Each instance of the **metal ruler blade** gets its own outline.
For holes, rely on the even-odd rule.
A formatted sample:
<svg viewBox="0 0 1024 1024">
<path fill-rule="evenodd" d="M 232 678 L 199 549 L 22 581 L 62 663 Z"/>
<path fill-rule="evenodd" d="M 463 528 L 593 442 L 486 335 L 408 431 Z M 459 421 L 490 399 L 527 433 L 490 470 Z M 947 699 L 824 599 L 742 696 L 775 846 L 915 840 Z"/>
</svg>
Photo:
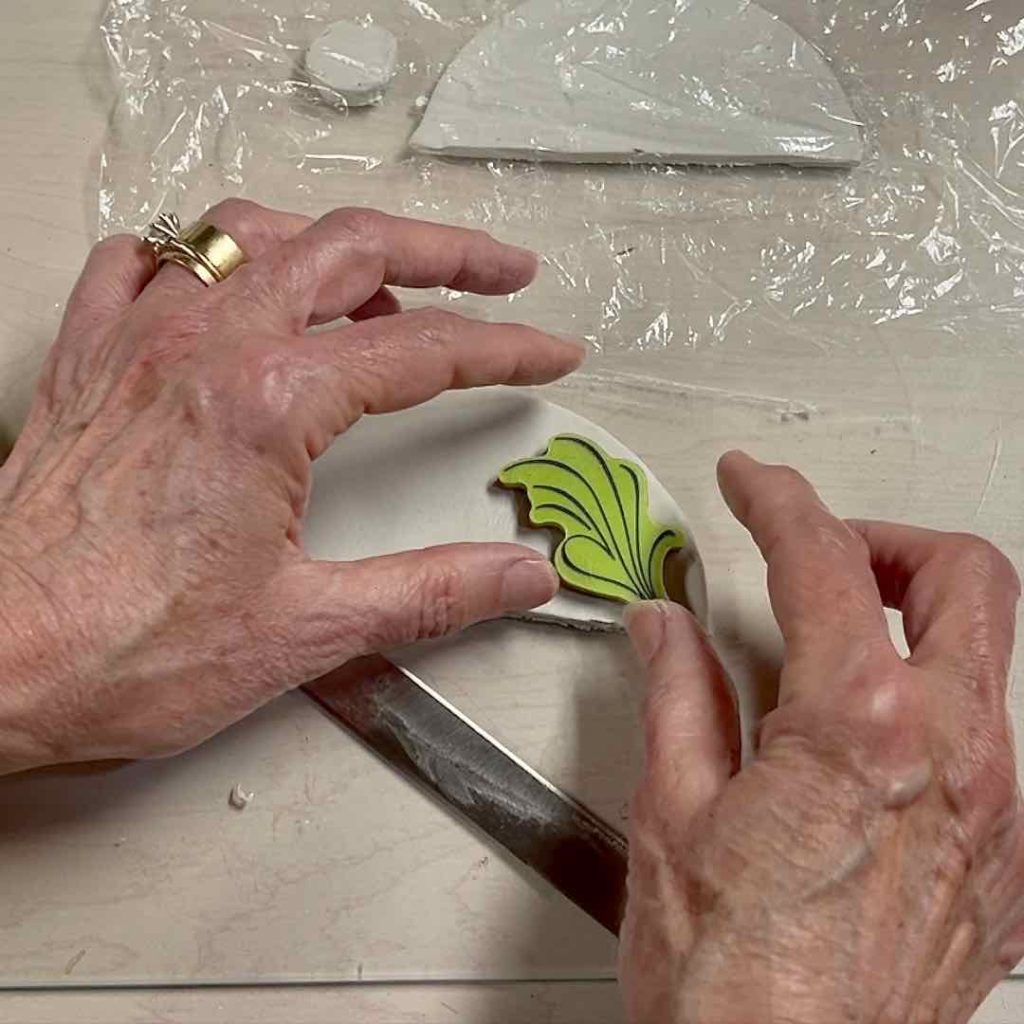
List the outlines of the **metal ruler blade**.
<svg viewBox="0 0 1024 1024">
<path fill-rule="evenodd" d="M 611 932 L 618 934 L 625 902 L 627 843 L 622 835 L 525 764 L 424 683 L 380 656 L 358 660 L 304 687 L 306 693 L 392 767 L 457 810 Z"/>
</svg>

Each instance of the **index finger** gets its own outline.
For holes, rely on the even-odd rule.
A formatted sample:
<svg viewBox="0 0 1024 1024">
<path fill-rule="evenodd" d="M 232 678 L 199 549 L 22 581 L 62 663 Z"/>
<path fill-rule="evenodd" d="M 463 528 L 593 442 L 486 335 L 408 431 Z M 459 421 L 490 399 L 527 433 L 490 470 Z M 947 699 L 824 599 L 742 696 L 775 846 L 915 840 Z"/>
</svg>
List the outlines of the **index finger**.
<svg viewBox="0 0 1024 1024">
<path fill-rule="evenodd" d="M 749 531 L 767 563 L 769 593 L 773 609 L 786 643 L 787 658 L 813 658 L 821 661 L 824 672 L 854 651 L 861 653 L 867 648 L 886 649 L 895 656 L 878 588 L 873 575 L 867 543 L 856 532 L 831 513 L 805 478 L 788 467 L 763 465 L 740 452 L 726 454 L 718 466 L 721 491 L 734 515 Z"/>
<path fill-rule="evenodd" d="M 371 209 L 340 209 L 328 214 L 294 239 L 292 249 L 317 249 L 329 270 L 338 262 L 366 261 L 380 277 L 373 283 L 416 288 L 446 287 L 482 295 L 504 295 L 521 289 L 532 281 L 537 272 L 538 262 L 536 255 L 528 250 L 499 241 L 485 231 L 390 215 Z"/>
<path fill-rule="evenodd" d="M 304 323 L 313 304 L 323 307 L 327 295 L 337 317 L 363 304 L 384 285 L 423 289 L 441 287 L 484 295 L 506 295 L 525 288 L 537 274 L 537 256 L 524 249 L 500 242 L 483 231 L 403 218 L 368 209 L 340 209 L 328 214 L 247 270 L 249 292 L 275 295 Z"/>
</svg>

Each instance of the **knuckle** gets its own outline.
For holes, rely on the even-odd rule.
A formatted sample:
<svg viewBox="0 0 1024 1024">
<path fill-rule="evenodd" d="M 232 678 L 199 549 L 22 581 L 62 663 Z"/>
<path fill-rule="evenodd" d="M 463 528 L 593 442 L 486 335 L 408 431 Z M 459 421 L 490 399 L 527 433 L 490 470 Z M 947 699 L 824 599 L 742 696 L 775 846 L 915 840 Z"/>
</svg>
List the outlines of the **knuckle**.
<svg viewBox="0 0 1024 1024">
<path fill-rule="evenodd" d="M 152 322 L 152 329 L 141 335 L 137 344 L 137 352 L 143 356 L 176 362 L 194 352 L 196 341 L 210 328 L 213 311 L 207 294 L 199 294 L 194 297 L 190 296 L 180 301 L 172 308 L 161 310 Z"/>
<path fill-rule="evenodd" d="M 774 480 L 772 486 L 764 488 L 756 499 L 756 508 L 761 515 L 768 519 L 783 517 L 791 510 L 799 509 L 799 499 L 806 486 L 801 476 L 790 467 L 780 466 L 771 471 L 777 475 Z"/>
<path fill-rule="evenodd" d="M 837 553 L 849 562 L 860 562 L 866 565 L 870 565 L 871 559 L 870 547 L 864 538 L 840 520 L 835 520 L 830 517 L 827 523 L 827 527 L 820 528 L 821 539 L 826 543 Z"/>
<path fill-rule="evenodd" d="M 437 307 L 428 307 L 418 311 L 412 315 L 418 335 L 426 342 L 439 343 L 450 337 L 466 319 L 454 312 Z"/>
<path fill-rule="evenodd" d="M 906 738 L 908 731 L 914 730 L 915 724 L 919 721 L 920 703 L 911 687 L 906 685 L 904 681 L 889 674 L 884 674 L 879 678 L 873 678 L 862 687 L 854 706 L 852 716 L 860 729 L 871 739 L 880 739 L 884 742 L 891 737 L 896 742 Z"/>
<path fill-rule="evenodd" d="M 825 558 L 830 564 L 848 566 L 870 566 L 871 556 L 869 546 L 864 538 L 817 503 L 809 506 L 800 495 L 791 491 L 787 493 L 774 493 L 758 499 L 761 503 L 760 510 L 770 528 L 769 556 L 774 560 L 805 564 Z M 829 581 L 831 589 L 855 602 L 860 600 L 860 585 L 846 575 L 838 575 Z M 844 587 L 843 582 L 849 580 L 849 585 Z"/>
<path fill-rule="evenodd" d="M 486 230 L 479 228 L 468 229 L 469 242 L 476 247 L 489 247 L 495 243 L 494 236 Z"/>
<path fill-rule="evenodd" d="M 264 351 L 248 354 L 237 366 L 223 365 L 218 375 L 222 389 L 230 393 L 239 392 L 244 407 L 256 429 L 274 428 L 289 419 L 293 409 L 297 383 L 308 379 L 315 370 L 310 359 L 300 353 L 282 352 L 271 347 Z"/>
<path fill-rule="evenodd" d="M 243 221 L 247 218 L 261 217 L 265 212 L 264 208 L 259 204 L 251 200 L 238 197 L 230 197 L 219 202 L 209 210 L 209 215 L 224 216 L 234 220 Z"/>
<path fill-rule="evenodd" d="M 870 565 L 870 549 L 865 539 L 847 525 L 822 509 L 818 504 L 808 508 L 801 508 L 793 514 L 790 520 L 790 527 L 795 538 L 804 546 L 813 543 L 818 551 L 836 556 L 845 563 L 860 562 Z"/>
<path fill-rule="evenodd" d="M 419 623 L 418 634 L 421 639 L 438 639 L 457 631 L 465 625 L 467 616 L 466 587 L 462 574 L 453 564 L 434 566 L 421 580 L 416 599 L 419 603 Z"/>
<path fill-rule="evenodd" d="M 322 218 L 323 223 L 332 230 L 353 236 L 363 244 L 372 244 L 379 238 L 386 215 L 376 209 L 363 207 L 344 207 L 330 212 Z"/>
<path fill-rule="evenodd" d="M 214 221 L 230 234 L 240 236 L 240 240 L 248 240 L 254 237 L 260 237 L 267 214 L 266 209 L 254 201 L 236 197 L 232 197 L 222 201 L 210 209 L 206 219 Z"/>
<path fill-rule="evenodd" d="M 955 562 L 961 570 L 1001 586 L 1007 586 L 1020 593 L 1020 578 L 1014 566 L 1003 552 L 988 540 L 972 534 L 956 534 L 951 536 L 951 548 Z"/>
<path fill-rule="evenodd" d="M 231 286 L 217 296 L 218 314 L 224 322 L 254 325 L 280 324 L 298 329 L 305 327 L 305 320 L 283 313 L 290 308 L 289 296 L 294 293 L 294 286 L 299 282 L 304 293 L 315 287 L 316 276 L 304 272 L 307 268 L 297 262 L 285 247 L 272 247 L 260 255 L 260 261 L 241 267 L 231 279 Z"/>
<path fill-rule="evenodd" d="M 930 759 L 929 721 L 926 689 L 896 656 L 880 645 L 858 664 L 834 678 L 834 691 L 820 699 L 798 706 L 794 704 L 778 709 L 766 718 L 761 729 L 761 745 L 770 745 L 782 738 L 800 737 L 818 755 L 844 772 L 856 776 L 869 776 L 884 789 L 899 788 L 891 781 L 904 778 Z"/>
<path fill-rule="evenodd" d="M 1005 729 L 993 730 L 979 727 L 971 729 L 967 735 L 962 736 L 956 752 L 946 765 L 944 773 L 944 787 L 948 799 L 960 818 L 968 825 L 985 830 L 1018 815 L 1020 803 L 1014 754 Z"/>
<path fill-rule="evenodd" d="M 795 492 L 800 492 L 806 489 L 807 482 L 800 472 L 788 465 L 777 465 L 770 468 L 775 487 L 781 492 L 790 496 Z"/>
<path fill-rule="evenodd" d="M 144 244 L 137 236 L 126 234 L 116 234 L 103 239 L 95 244 L 92 249 L 92 256 L 102 258 L 111 257 L 132 256 L 137 255 Z"/>
</svg>

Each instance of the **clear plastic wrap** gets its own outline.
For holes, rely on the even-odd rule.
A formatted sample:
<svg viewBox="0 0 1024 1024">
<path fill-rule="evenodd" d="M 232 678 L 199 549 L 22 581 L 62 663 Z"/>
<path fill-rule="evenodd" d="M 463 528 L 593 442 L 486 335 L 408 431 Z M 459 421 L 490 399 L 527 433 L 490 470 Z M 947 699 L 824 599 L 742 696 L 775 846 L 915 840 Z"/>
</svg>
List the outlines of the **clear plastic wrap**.
<svg viewBox="0 0 1024 1024">
<path fill-rule="evenodd" d="M 947 342 L 966 332 L 1001 347 L 1016 347 L 1015 328 L 1024 305 L 1024 101 L 1020 87 L 1024 48 L 1024 21 L 1016 5 L 982 0 L 954 5 L 946 0 L 818 0 L 764 0 L 762 6 L 791 24 L 824 53 L 864 124 L 866 157 L 855 169 L 643 167 L 442 160 L 411 154 L 406 145 L 444 68 L 481 26 L 515 5 L 511 0 L 404 0 L 371 6 L 354 0 L 111 0 L 102 28 L 122 88 L 102 162 L 99 231 L 137 230 L 163 209 L 197 215 L 205 204 L 232 193 L 315 214 L 335 205 L 370 204 L 394 212 L 483 226 L 510 240 L 541 248 L 550 269 L 533 289 L 514 299 L 517 315 L 584 336 L 603 351 L 758 345 L 779 329 L 817 349 L 861 343 L 887 324 L 911 317 Z M 331 21 L 342 18 L 378 23 L 399 36 L 401 70 L 382 106 L 339 112 L 325 103 L 299 72 L 303 50 Z"/>
<path fill-rule="evenodd" d="M 1024 566 L 1024 434 L 1019 429 L 1024 275 L 1024 11 L 1019 0 L 761 0 L 823 53 L 864 125 L 865 160 L 853 169 L 606 166 L 438 159 L 410 153 L 407 144 L 445 67 L 475 33 L 516 3 L 502 0 L 111 0 L 101 25 L 120 88 L 101 162 L 98 232 L 137 231 L 164 211 L 190 218 L 229 194 L 314 214 L 350 204 L 481 227 L 542 252 L 546 265 L 536 285 L 508 302 L 457 297 L 472 312 L 517 318 L 588 338 L 600 354 L 559 388 L 558 400 L 598 422 L 643 456 L 688 514 L 708 567 L 716 642 L 736 682 L 748 726 L 772 705 L 780 640 L 765 597 L 763 565 L 714 492 L 713 455 L 732 445 L 801 465 L 838 511 L 985 533 Z M 581 917 L 350 745 L 298 695 L 276 703 L 191 756 L 78 779 L 55 773 L 20 782 L 6 797 L 16 834 L 9 876 L 7 983 L 57 985 L 613 978 L 615 946 Z M 623 641 L 503 622 L 404 656 L 421 677 L 551 780 L 615 823 L 622 821 L 643 752 L 633 709 L 634 663 Z M 332 21 L 344 18 L 383 25 L 399 37 L 401 69 L 380 107 L 345 112 L 327 104 L 299 73 L 304 49 Z M 228 809 L 225 797 L 240 780 L 258 796 L 244 815 Z M 1010 694 L 1020 740 L 1024 693 Z M 614 21 L 601 27 L 614 45 Z"/>
</svg>

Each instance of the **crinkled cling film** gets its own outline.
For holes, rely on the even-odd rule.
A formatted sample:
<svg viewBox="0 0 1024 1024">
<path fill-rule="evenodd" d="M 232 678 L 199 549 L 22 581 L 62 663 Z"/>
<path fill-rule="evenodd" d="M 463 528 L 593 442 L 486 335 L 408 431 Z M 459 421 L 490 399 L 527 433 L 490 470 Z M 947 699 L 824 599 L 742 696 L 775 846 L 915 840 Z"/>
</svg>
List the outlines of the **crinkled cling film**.
<svg viewBox="0 0 1024 1024">
<path fill-rule="evenodd" d="M 99 231 L 137 230 L 164 210 L 191 216 L 229 193 L 315 214 L 337 205 L 371 205 L 396 213 L 486 227 L 505 239 L 542 248 L 548 267 L 537 286 L 512 300 L 516 315 L 586 337 L 599 350 L 649 351 L 763 344 L 766 324 L 821 349 L 857 343 L 893 322 L 913 317 L 941 343 L 984 336 L 987 343 L 1012 350 L 1024 302 L 1024 17 L 1018 5 L 982 0 L 763 0 L 762 5 L 817 45 L 836 73 L 864 126 L 865 160 L 853 170 L 605 166 L 433 159 L 407 149 L 427 99 L 451 59 L 483 25 L 516 5 L 509 0 L 405 0 L 368 4 L 345 0 L 111 0 L 102 28 L 121 88 L 100 173 Z M 344 17 L 393 30 L 400 40 L 400 72 L 379 108 L 345 111 L 327 105 L 300 73 L 304 49 L 329 23 Z M 615 46 L 615 18 L 595 27 Z M 932 31 L 939 14 L 958 30 Z"/>
</svg>

